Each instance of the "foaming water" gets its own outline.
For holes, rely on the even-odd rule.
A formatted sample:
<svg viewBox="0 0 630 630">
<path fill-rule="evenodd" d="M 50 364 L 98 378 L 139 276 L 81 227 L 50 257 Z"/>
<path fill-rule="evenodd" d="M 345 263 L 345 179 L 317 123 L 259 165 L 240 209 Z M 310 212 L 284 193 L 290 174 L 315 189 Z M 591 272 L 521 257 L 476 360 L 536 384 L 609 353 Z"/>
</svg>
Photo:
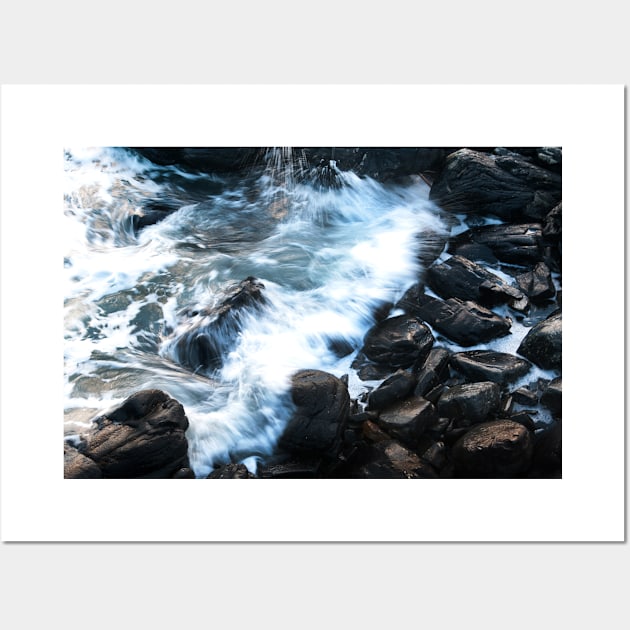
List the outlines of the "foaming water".
<svg viewBox="0 0 630 630">
<path fill-rule="evenodd" d="M 171 167 L 158 167 L 123 149 L 67 150 L 66 154 L 65 357 L 66 417 L 70 434 L 76 426 L 76 419 L 104 411 L 141 388 L 160 388 L 181 402 L 191 423 L 188 432 L 191 464 L 198 477 L 206 476 L 214 467 L 234 460 L 254 469 L 257 460 L 270 454 L 292 411 L 288 391 L 291 373 L 303 368 L 321 369 L 342 377 L 347 372 L 378 307 L 396 302 L 418 278 L 423 231 L 446 232 L 428 198 L 428 187 L 418 179 L 405 186 L 389 186 L 334 170 L 339 186 L 330 188 L 307 184 L 293 173 L 277 176 L 293 162 L 289 153 L 267 155 L 268 167 L 238 180 L 182 173 Z M 225 322 L 218 313 L 237 285 L 250 276 L 262 286 L 260 302 L 230 311 Z M 166 201 L 168 208 L 156 223 L 137 230 L 137 219 Z M 187 363 L 181 354 L 200 339 L 211 339 L 211 349 L 189 352 Z M 360 394 L 358 379 L 350 377 L 352 396 Z M 335 351 L 341 343 L 348 350 L 341 359 Z"/>
</svg>

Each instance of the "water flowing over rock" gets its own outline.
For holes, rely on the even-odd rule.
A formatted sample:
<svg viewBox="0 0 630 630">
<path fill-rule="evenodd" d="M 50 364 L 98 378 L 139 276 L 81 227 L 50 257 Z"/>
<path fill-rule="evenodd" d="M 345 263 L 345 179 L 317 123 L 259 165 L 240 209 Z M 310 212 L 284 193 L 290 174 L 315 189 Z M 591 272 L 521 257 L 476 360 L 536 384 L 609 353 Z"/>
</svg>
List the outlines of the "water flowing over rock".
<svg viewBox="0 0 630 630">
<path fill-rule="evenodd" d="M 527 334 L 519 346 L 517 352 L 531 361 L 543 369 L 549 369 L 562 370 L 562 312 L 558 311 L 553 313 L 546 319 L 535 325 Z"/>
<path fill-rule="evenodd" d="M 181 314 L 194 320 L 193 326 L 178 337 L 173 350 L 177 362 L 194 370 L 210 370 L 220 368 L 226 354 L 232 348 L 241 328 L 244 313 L 250 313 L 266 303 L 263 293 L 264 285 L 251 276 L 240 283 L 227 289 L 225 298 L 216 306 L 198 310 L 186 310 Z"/>
<path fill-rule="evenodd" d="M 77 450 L 80 455 L 73 454 L 66 460 L 65 477 L 97 476 L 95 465 L 104 478 L 172 478 L 182 469 L 189 467 L 188 454 L 188 445 L 185 432 L 188 427 L 188 420 L 181 404 L 160 390 L 144 390 L 132 395 L 118 407 L 95 419 L 94 427 L 84 434 Z M 84 460 L 89 459 L 94 466 Z"/>
<path fill-rule="evenodd" d="M 279 441 L 280 448 L 292 453 L 316 453 L 331 458 L 337 453 L 348 418 L 350 409 L 350 397 L 345 383 L 338 378 L 323 371 L 306 369 L 294 374 L 291 382 L 291 395 L 295 409 Z"/>
<path fill-rule="evenodd" d="M 510 354 L 483 350 L 472 351 L 453 354 L 450 359 L 452 367 L 473 381 L 491 381 L 503 385 L 516 380 L 530 371 L 531 365 L 528 361 Z"/>
<path fill-rule="evenodd" d="M 467 149 L 462 149 L 448 155 L 444 167 L 435 180 L 431 189 L 431 198 L 442 207 L 454 212 L 472 212 L 494 215 L 509 221 L 533 219 L 540 220 L 557 204 L 561 197 L 561 180 L 560 176 L 530 163 L 519 156 L 512 154 L 502 156 L 490 155 Z"/>
<path fill-rule="evenodd" d="M 380 322 L 369 331 L 365 337 L 362 352 L 370 360 L 381 364 L 385 364 L 394 368 L 406 368 L 413 365 L 421 366 L 431 350 L 434 339 L 428 327 L 416 318 L 407 316 L 401 315 Z"/>
<path fill-rule="evenodd" d="M 507 420 L 500 420 L 479 424 L 468 431 L 453 447 L 452 455 L 455 468 L 460 476 L 475 478 L 505 478 L 517 476 L 526 472 L 531 465 L 534 448 L 534 441 L 530 431 L 521 424 Z"/>
</svg>

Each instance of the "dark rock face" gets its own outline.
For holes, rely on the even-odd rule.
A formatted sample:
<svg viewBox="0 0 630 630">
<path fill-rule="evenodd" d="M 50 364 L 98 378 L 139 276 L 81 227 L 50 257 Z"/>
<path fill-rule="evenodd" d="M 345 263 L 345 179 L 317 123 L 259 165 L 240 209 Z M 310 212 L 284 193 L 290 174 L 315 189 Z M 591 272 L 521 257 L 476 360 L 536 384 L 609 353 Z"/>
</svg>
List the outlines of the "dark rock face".
<svg viewBox="0 0 630 630">
<path fill-rule="evenodd" d="M 444 301 L 424 295 L 417 302 L 412 313 L 428 323 L 438 331 L 459 345 L 468 346 L 484 343 L 509 333 L 511 325 L 510 320 L 500 316 L 474 302 L 460 300 L 454 297 Z"/>
<path fill-rule="evenodd" d="M 95 462 L 89 458 L 83 455 L 74 447 L 65 442 L 64 447 L 64 478 L 70 478 L 74 479 L 79 478 L 83 479 L 88 478 L 102 478 L 103 474 L 101 470 Z"/>
<path fill-rule="evenodd" d="M 521 475 L 527 471 L 531 465 L 534 448 L 534 441 L 530 431 L 521 424 L 507 420 L 500 420 L 478 424 L 469 431 L 455 443 L 452 452 L 454 466 L 459 476 L 471 478 L 507 478 Z"/>
<path fill-rule="evenodd" d="M 554 313 L 544 320 L 535 325 L 527 334 L 516 351 L 543 369 L 549 369 L 562 370 L 562 311 Z"/>
<path fill-rule="evenodd" d="M 416 376 L 403 370 L 399 370 L 394 374 L 383 382 L 378 388 L 371 392 L 368 398 L 368 409 L 382 409 L 395 402 L 403 399 L 412 391 L 416 384 Z"/>
<path fill-rule="evenodd" d="M 441 148 L 413 148 L 349 147 L 292 147 L 292 158 L 287 154 L 283 154 L 282 159 L 293 159 L 297 171 L 320 170 L 324 173 L 315 173 L 321 180 L 332 159 L 340 170 L 351 170 L 361 176 L 366 175 L 381 181 L 385 181 L 441 167 L 448 151 Z M 154 163 L 161 165 L 177 165 L 184 169 L 209 173 L 230 173 L 246 171 L 255 166 L 264 166 L 265 158 L 269 151 L 270 147 L 219 147 L 199 148 L 133 147 L 133 149 Z"/>
<path fill-rule="evenodd" d="M 417 375 L 417 383 L 413 395 L 422 397 L 435 387 L 440 383 L 448 378 L 449 374 L 448 366 L 450 354 L 445 348 L 433 348 L 429 354 L 422 368 Z"/>
<path fill-rule="evenodd" d="M 414 365 L 418 366 L 422 364 L 430 352 L 434 339 L 428 327 L 416 318 L 402 315 L 382 321 L 374 326 L 366 335 L 362 352 L 367 358 L 376 363 L 384 364 L 396 368 L 406 368 Z"/>
<path fill-rule="evenodd" d="M 549 241 L 557 242 L 561 240 L 562 234 L 562 202 L 561 202 L 551 210 L 545 218 L 542 224 L 542 235 Z"/>
<path fill-rule="evenodd" d="M 467 149 L 462 149 L 448 155 L 444 167 L 434 181 L 431 191 L 430 198 L 443 208 L 456 213 L 473 212 L 493 215 L 508 221 L 527 219 L 541 220 L 561 199 L 561 177 L 556 174 L 532 164 L 513 153 L 500 156 L 490 155 Z"/>
<path fill-rule="evenodd" d="M 261 150 L 256 148 L 220 147 L 205 148 L 141 147 L 134 147 L 133 149 L 154 163 L 167 166 L 178 165 L 185 169 L 209 173 L 226 172 L 237 172 L 245 169 L 253 164 L 260 158 Z"/>
<path fill-rule="evenodd" d="M 188 468 L 188 444 L 185 436 L 188 420 L 180 403 L 159 390 L 143 390 L 131 396 L 117 408 L 95 420 L 95 427 L 82 436 L 83 441 L 78 450 L 82 458 L 72 457 L 66 466 L 65 473 L 68 478 L 88 470 L 95 474 L 95 468 L 85 462 L 84 458 L 91 460 L 105 478 L 170 478 L 183 468 Z"/>
<path fill-rule="evenodd" d="M 450 361 L 452 367 L 473 381 L 491 381 L 502 385 L 515 380 L 524 375 L 531 369 L 531 365 L 528 361 L 510 354 L 481 350 L 472 351 L 452 354 Z"/>
<path fill-rule="evenodd" d="M 427 400 L 417 397 L 413 397 L 392 405 L 380 413 L 377 422 L 378 426 L 393 437 L 413 447 L 419 438 L 431 424 L 437 421 L 438 416 L 434 405 Z"/>
<path fill-rule="evenodd" d="M 353 478 L 373 478 L 418 479 L 437 478 L 438 476 L 434 468 L 429 464 L 425 462 L 415 453 L 394 440 L 384 440 L 366 446 L 359 455 L 356 464 L 348 475 Z"/>
<path fill-rule="evenodd" d="M 319 370 L 302 370 L 293 375 L 291 393 L 296 408 L 279 441 L 279 445 L 283 450 L 293 453 L 316 453 L 331 457 L 335 456 L 339 448 L 344 430 L 347 424 L 350 408 L 350 399 L 346 384 L 335 376 Z"/>
<path fill-rule="evenodd" d="M 437 409 L 440 416 L 445 416 L 457 420 L 459 424 L 464 426 L 482 421 L 498 411 L 500 404 L 500 388 L 497 383 L 485 381 L 484 382 L 470 383 L 455 386 L 445 391 L 440 397 L 437 404 Z"/>
<path fill-rule="evenodd" d="M 562 377 L 558 377 L 551 381 L 544 392 L 541 397 L 541 403 L 549 409 L 554 415 L 562 415 Z"/>
<path fill-rule="evenodd" d="M 555 422 L 548 428 L 535 436 L 533 462 L 533 477 L 555 477 L 560 478 L 562 474 L 562 427 L 560 422 Z"/>
<path fill-rule="evenodd" d="M 524 297 L 522 291 L 509 285 L 496 275 L 490 272 L 483 267 L 461 256 L 456 255 L 451 257 L 442 264 L 433 265 L 427 270 L 426 281 L 431 289 L 440 296 L 445 299 L 453 297 L 463 300 L 475 301 L 483 306 L 489 307 L 511 301 L 520 301 Z"/>
<path fill-rule="evenodd" d="M 520 289 L 530 298 L 532 302 L 539 303 L 553 298 L 556 292 L 550 270 L 544 262 L 536 264 L 533 270 L 516 276 L 516 280 Z"/>
<path fill-rule="evenodd" d="M 252 277 L 248 277 L 239 284 L 227 289 L 225 297 L 218 306 L 197 311 L 183 311 L 181 315 L 196 319 L 189 330 L 179 338 L 174 348 L 174 354 L 177 362 L 194 370 L 210 370 L 220 368 L 226 353 L 231 349 L 241 328 L 241 319 L 245 311 L 250 312 L 264 305 L 266 301 L 263 293 L 264 285 Z"/>
<path fill-rule="evenodd" d="M 507 263 L 525 266 L 538 263 L 542 258 L 542 228 L 540 223 L 520 223 L 516 224 L 488 225 L 472 228 L 454 238 L 451 243 L 453 252 L 459 254 L 461 246 L 473 243 L 478 246 L 483 246 L 491 250 L 493 255 L 499 260 Z"/>
<path fill-rule="evenodd" d="M 207 477 L 207 479 L 244 479 L 255 478 L 243 464 L 227 464 L 220 467 L 210 473 Z"/>
</svg>

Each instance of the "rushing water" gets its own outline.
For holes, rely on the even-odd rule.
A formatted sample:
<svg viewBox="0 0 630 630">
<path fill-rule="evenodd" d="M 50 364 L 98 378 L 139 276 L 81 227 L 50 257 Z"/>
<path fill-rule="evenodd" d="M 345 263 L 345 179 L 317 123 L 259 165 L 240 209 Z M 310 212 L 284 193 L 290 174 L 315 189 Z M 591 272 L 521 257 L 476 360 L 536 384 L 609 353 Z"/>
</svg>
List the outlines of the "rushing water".
<svg viewBox="0 0 630 630">
<path fill-rule="evenodd" d="M 191 464 L 197 476 L 203 476 L 222 463 L 242 461 L 252 470 L 258 459 L 271 453 L 291 411 L 287 394 L 290 375 L 298 369 L 314 368 L 349 377 L 352 396 L 358 395 L 364 386 L 349 367 L 378 307 L 396 301 L 418 278 L 423 233 L 445 231 L 421 179 L 404 186 L 388 186 L 329 167 L 337 186 L 325 186 L 301 177 L 305 164 L 286 150 L 261 152 L 260 168 L 237 179 L 183 172 L 174 167 L 159 167 L 124 149 L 100 148 L 65 151 L 65 401 L 66 433 L 70 436 L 89 425 L 91 418 L 142 388 L 162 389 L 182 403 L 191 424 L 187 434 Z M 234 286 L 250 276 L 262 285 L 263 302 L 239 312 L 237 326 L 217 340 L 222 351 L 221 361 L 211 364 L 182 360 L 189 339 L 213 324 L 213 312 Z M 170 212 L 162 221 L 140 228 L 139 217 L 167 208 Z M 331 348 L 340 340 L 356 350 L 340 359 Z"/>
</svg>

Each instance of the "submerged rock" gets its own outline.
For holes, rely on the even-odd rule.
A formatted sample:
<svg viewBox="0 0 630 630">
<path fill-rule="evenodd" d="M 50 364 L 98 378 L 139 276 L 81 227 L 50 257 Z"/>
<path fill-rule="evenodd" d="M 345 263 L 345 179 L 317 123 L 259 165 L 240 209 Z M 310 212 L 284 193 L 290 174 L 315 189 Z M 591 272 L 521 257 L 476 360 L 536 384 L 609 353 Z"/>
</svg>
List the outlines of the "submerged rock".
<svg viewBox="0 0 630 630">
<path fill-rule="evenodd" d="M 78 448 L 80 458 L 73 455 L 66 462 L 65 477 L 81 476 L 87 472 L 95 475 L 95 469 L 82 458 L 90 459 L 105 478 L 172 478 L 183 468 L 189 468 L 188 445 L 185 432 L 188 427 L 188 420 L 181 404 L 160 390 L 143 390 L 132 395 L 116 408 L 95 419 L 94 427 L 81 436 L 82 440 Z"/>
<path fill-rule="evenodd" d="M 232 348 L 241 329 L 243 316 L 260 308 L 266 301 L 263 293 L 264 285 L 255 278 L 249 277 L 241 282 L 226 289 L 225 296 L 216 306 L 198 310 L 184 310 L 180 315 L 193 320 L 189 329 L 178 338 L 173 347 L 173 354 L 177 362 L 193 370 L 213 370 L 222 367 L 225 356 Z"/>
</svg>

